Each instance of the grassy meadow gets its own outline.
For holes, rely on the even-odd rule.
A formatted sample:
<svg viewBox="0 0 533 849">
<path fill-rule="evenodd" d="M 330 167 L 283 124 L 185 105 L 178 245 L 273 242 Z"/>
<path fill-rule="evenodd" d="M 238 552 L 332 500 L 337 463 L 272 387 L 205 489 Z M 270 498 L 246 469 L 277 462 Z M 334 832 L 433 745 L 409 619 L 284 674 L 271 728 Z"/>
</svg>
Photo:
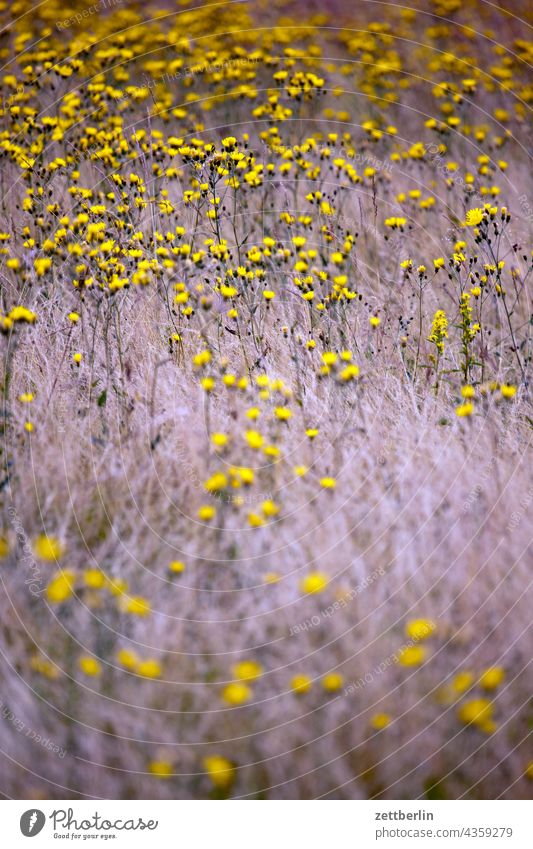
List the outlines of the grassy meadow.
<svg viewBox="0 0 533 849">
<path fill-rule="evenodd" d="M 96 2 L 0 0 L 0 792 L 5 798 L 522 799 L 533 787 L 531 639 L 531 442 L 533 182 L 531 168 L 533 35 L 527 2 L 511 2 L 506 11 L 484 0 L 421 0 L 415 5 L 366 2 Z"/>
</svg>

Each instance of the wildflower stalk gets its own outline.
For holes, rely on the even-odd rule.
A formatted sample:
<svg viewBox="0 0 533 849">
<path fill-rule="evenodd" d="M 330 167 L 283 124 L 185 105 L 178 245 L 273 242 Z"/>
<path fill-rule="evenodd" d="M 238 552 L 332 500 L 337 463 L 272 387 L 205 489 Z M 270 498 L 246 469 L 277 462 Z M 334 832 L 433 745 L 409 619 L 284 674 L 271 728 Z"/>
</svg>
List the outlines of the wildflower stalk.
<svg viewBox="0 0 533 849">
<path fill-rule="evenodd" d="M 430 359 L 434 366 L 436 378 L 435 381 L 435 395 L 438 395 L 440 376 L 439 367 L 441 357 L 444 352 L 445 339 L 448 338 L 447 327 L 448 329 L 448 323 L 446 315 L 443 310 L 438 310 L 435 314 L 433 320 L 430 334 L 427 340 L 435 344 L 436 355 L 430 355 Z"/>
</svg>

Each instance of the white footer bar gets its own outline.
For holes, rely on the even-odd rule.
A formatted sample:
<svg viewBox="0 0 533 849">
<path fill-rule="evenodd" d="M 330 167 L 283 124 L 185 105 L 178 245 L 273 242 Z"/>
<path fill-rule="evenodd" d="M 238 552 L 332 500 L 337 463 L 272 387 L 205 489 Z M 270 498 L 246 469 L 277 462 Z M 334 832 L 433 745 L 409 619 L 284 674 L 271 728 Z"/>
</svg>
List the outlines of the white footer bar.
<svg viewBox="0 0 533 849">
<path fill-rule="evenodd" d="M 448 801 L 444 802 L 358 801 L 110 801 L 1 801 L 2 845 L 6 847 L 42 847 L 68 845 L 185 847 L 189 849 L 283 849 L 287 847 L 337 849 L 365 849 L 374 845 L 378 849 L 426 849 L 474 847 L 529 849 L 533 846 L 533 803 L 525 801 Z"/>
</svg>

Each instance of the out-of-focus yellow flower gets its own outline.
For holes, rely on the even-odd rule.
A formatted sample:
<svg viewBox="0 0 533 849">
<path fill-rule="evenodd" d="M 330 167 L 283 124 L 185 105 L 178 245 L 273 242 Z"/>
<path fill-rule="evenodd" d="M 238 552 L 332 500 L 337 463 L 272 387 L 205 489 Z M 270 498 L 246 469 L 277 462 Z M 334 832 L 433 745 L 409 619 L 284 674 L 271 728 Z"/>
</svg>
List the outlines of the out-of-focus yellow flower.
<svg viewBox="0 0 533 849">
<path fill-rule="evenodd" d="M 434 633 L 436 626 L 432 620 L 426 619 L 415 619 L 407 622 L 405 628 L 405 632 L 407 636 L 414 640 L 419 641 L 425 640 Z"/>
<path fill-rule="evenodd" d="M 210 521 L 215 517 L 216 513 L 216 508 L 210 505 L 202 505 L 198 510 L 198 518 L 203 521 Z"/>
<path fill-rule="evenodd" d="M 471 724 L 475 725 L 483 730 L 490 732 L 494 729 L 494 724 L 492 719 L 493 709 L 492 703 L 487 698 L 476 698 L 468 701 L 462 704 L 458 711 L 459 719 L 466 724 Z"/>
<path fill-rule="evenodd" d="M 117 653 L 117 662 L 125 668 L 129 670 L 133 670 L 137 667 L 139 659 L 135 652 L 131 650 L 127 649 L 120 649 Z"/>
<path fill-rule="evenodd" d="M 482 688 L 486 690 L 494 690 L 502 683 L 505 677 L 505 670 L 499 666 L 494 667 L 490 667 L 483 671 L 479 679 L 479 683 Z"/>
<path fill-rule="evenodd" d="M 264 440 L 262 436 L 258 431 L 254 430 L 248 430 L 245 435 L 245 438 L 248 444 L 252 449 L 257 450 L 263 446 Z"/>
<path fill-rule="evenodd" d="M 321 679 L 322 687 L 328 692 L 336 692 L 342 688 L 344 680 L 342 675 L 338 673 L 334 672 L 328 674 Z"/>
<path fill-rule="evenodd" d="M 319 593 L 325 590 L 329 582 L 329 578 L 324 573 L 318 572 L 311 572 L 300 581 L 300 589 L 302 593 L 309 594 Z"/>
<path fill-rule="evenodd" d="M 61 603 L 73 595 L 75 577 L 73 572 L 69 570 L 65 570 L 57 572 L 48 585 L 46 591 L 46 595 L 48 600 L 53 603 Z"/>
<path fill-rule="evenodd" d="M 212 783 L 216 788 L 223 789 L 228 789 L 233 785 L 236 775 L 236 770 L 234 766 L 229 760 L 222 756 L 218 755 L 212 755 L 206 757 L 202 763 Z"/>
<path fill-rule="evenodd" d="M 268 584 L 274 584 L 279 582 L 280 578 L 279 574 L 275 572 L 267 572 L 263 577 L 264 582 Z"/>
<path fill-rule="evenodd" d="M 33 546 L 34 553 L 39 559 L 51 562 L 59 560 L 64 555 L 64 548 L 63 546 L 57 537 L 49 536 L 46 534 L 41 534 L 35 540 Z"/>
<path fill-rule="evenodd" d="M 136 669 L 137 672 L 140 676 L 153 679 L 161 677 L 162 671 L 161 666 L 157 660 L 150 658 L 138 662 Z"/>
<path fill-rule="evenodd" d="M 125 613 L 142 617 L 149 615 L 151 612 L 151 605 L 146 599 L 140 596 L 133 596 L 131 597 L 123 597 L 121 600 L 121 608 Z"/>
<path fill-rule="evenodd" d="M 412 646 L 406 646 L 401 650 L 397 661 L 402 665 L 408 667 L 417 666 L 423 663 L 427 655 L 427 651 L 425 647 L 417 645 Z"/>
<path fill-rule="evenodd" d="M 228 442 L 228 436 L 223 433 L 213 433 L 211 437 L 211 441 L 213 445 L 217 448 L 221 448 L 226 446 Z"/>
<path fill-rule="evenodd" d="M 455 692 L 461 694 L 470 688 L 474 682 L 475 679 L 472 671 L 465 670 L 457 673 L 452 680 L 451 685 Z"/>
<path fill-rule="evenodd" d="M 257 661 L 251 660 L 244 660 L 234 665 L 232 671 L 234 676 L 241 681 L 253 681 L 260 677 L 262 673 L 262 667 Z"/>
<path fill-rule="evenodd" d="M 294 692 L 299 695 L 302 695 L 310 691 L 312 684 L 312 679 L 307 676 L 308 675 L 300 674 L 294 676 L 291 681 L 291 686 Z"/>
<path fill-rule="evenodd" d="M 391 723 L 391 718 L 389 714 L 385 713 L 376 713 L 371 717 L 370 722 L 371 726 L 376 730 L 381 730 L 387 727 Z"/>
<path fill-rule="evenodd" d="M 104 587 L 106 582 L 106 577 L 103 572 L 99 569 L 95 568 L 86 569 L 83 574 L 83 580 L 85 585 L 93 589 L 99 589 Z"/>
<path fill-rule="evenodd" d="M 86 675 L 91 677 L 95 677 L 101 674 L 102 669 L 101 665 L 98 660 L 93 657 L 89 656 L 82 656 L 79 661 L 79 666 L 82 672 Z"/>
<path fill-rule="evenodd" d="M 246 684 L 237 682 L 234 682 L 227 685 L 222 692 L 222 697 L 224 701 L 233 706 L 237 706 L 245 703 L 249 701 L 252 695 L 251 689 Z"/>
<path fill-rule="evenodd" d="M 159 760 L 157 761 L 151 761 L 148 765 L 148 771 L 153 775 L 162 778 L 166 778 L 170 777 L 173 773 L 173 765 L 167 761 Z"/>
<path fill-rule="evenodd" d="M 280 509 L 276 503 L 270 499 L 262 502 L 261 505 L 261 509 L 263 513 L 266 517 L 274 517 L 279 513 Z"/>
<path fill-rule="evenodd" d="M 474 411 L 474 405 L 470 401 L 466 401 L 466 402 L 456 407 L 455 412 L 458 417 L 467 417 L 471 415 Z"/>
</svg>

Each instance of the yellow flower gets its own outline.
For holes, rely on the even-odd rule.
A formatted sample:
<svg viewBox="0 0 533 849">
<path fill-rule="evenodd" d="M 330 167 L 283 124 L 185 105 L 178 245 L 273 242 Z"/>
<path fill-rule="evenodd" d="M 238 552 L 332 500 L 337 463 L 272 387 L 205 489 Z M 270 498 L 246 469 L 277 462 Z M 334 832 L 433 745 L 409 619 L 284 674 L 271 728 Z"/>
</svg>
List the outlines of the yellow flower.
<svg viewBox="0 0 533 849">
<path fill-rule="evenodd" d="M 283 420 L 287 420 L 292 416 L 292 412 L 289 408 L 285 407 L 276 407 L 275 410 L 275 414 L 278 419 Z"/>
<path fill-rule="evenodd" d="M 483 219 L 484 214 L 484 210 L 480 208 L 474 208 L 468 211 L 467 211 L 465 223 L 468 226 L 476 226 L 480 224 Z"/>
<path fill-rule="evenodd" d="M 318 572 L 309 573 L 309 574 L 300 581 L 300 589 L 302 593 L 309 594 L 319 593 L 325 590 L 329 582 L 328 578 L 324 573 Z"/>
<path fill-rule="evenodd" d="M 336 482 L 335 478 L 329 477 L 324 477 L 320 479 L 320 485 L 325 489 L 334 489 L 336 486 Z"/>
<path fill-rule="evenodd" d="M 198 518 L 203 521 L 209 521 L 213 519 L 216 514 L 216 508 L 210 505 L 202 505 L 198 510 Z"/>
<path fill-rule="evenodd" d="M 455 412 L 458 417 L 467 417 L 473 414 L 474 408 L 474 404 L 468 401 L 456 407 Z"/>
<path fill-rule="evenodd" d="M 79 353 L 74 353 L 73 357 L 73 361 L 77 364 L 79 365 L 81 362 L 83 358 L 83 357 L 82 353 L 77 352 Z"/>
<path fill-rule="evenodd" d="M 393 229 L 399 228 L 402 229 L 408 220 L 404 217 L 390 217 L 385 220 L 385 226 L 389 227 Z"/>
<path fill-rule="evenodd" d="M 473 673 L 467 670 L 465 670 L 456 674 L 452 680 L 452 686 L 454 690 L 458 693 L 462 693 L 469 689 L 474 682 L 474 677 Z"/>
<path fill-rule="evenodd" d="M 182 561 L 176 560 L 170 562 L 168 567 L 170 572 L 177 573 L 181 573 L 185 571 L 185 565 Z"/>
<path fill-rule="evenodd" d="M 486 690 L 494 690 L 502 683 L 505 677 L 505 670 L 501 667 L 488 667 L 481 675 L 479 679 L 479 683 L 482 688 Z"/>
<path fill-rule="evenodd" d="M 444 351 L 444 340 L 449 337 L 447 332 L 448 324 L 445 312 L 442 310 L 437 310 L 433 319 L 431 331 L 427 340 L 434 343 L 437 349 L 438 354 L 442 355 Z"/>
<path fill-rule="evenodd" d="M 262 527 L 265 523 L 264 519 L 256 513 L 250 512 L 248 515 L 248 521 L 250 526 L 254 528 Z"/>
<path fill-rule="evenodd" d="M 221 448 L 226 446 L 228 442 L 228 437 L 226 434 L 217 432 L 211 435 L 211 441 L 213 445 L 217 448 Z"/>
<path fill-rule="evenodd" d="M 370 722 L 371 726 L 376 730 L 381 730 L 387 727 L 391 723 L 391 718 L 389 714 L 385 713 L 376 713 L 371 717 Z"/>
<path fill-rule="evenodd" d="M 341 689 L 343 685 L 344 680 L 342 675 L 338 673 L 330 673 L 322 678 L 322 687 L 328 692 L 335 692 Z"/>
<path fill-rule="evenodd" d="M 405 630 L 406 635 L 414 640 L 421 641 L 427 639 L 434 631 L 436 627 L 435 623 L 433 621 L 426 619 L 414 619 L 416 620 L 411 620 L 406 623 Z"/>
<path fill-rule="evenodd" d="M 312 679 L 302 673 L 293 677 L 291 681 L 291 686 L 294 692 L 299 695 L 302 695 L 306 693 L 311 689 L 312 683 Z"/>
<path fill-rule="evenodd" d="M 64 548 L 63 546 L 57 537 L 51 537 L 46 534 L 41 534 L 35 539 L 33 546 L 34 553 L 39 559 L 50 562 L 59 560 L 64 555 Z"/>
<path fill-rule="evenodd" d="M 371 316 L 369 320 L 370 324 L 372 327 L 376 328 L 380 325 L 381 321 L 381 319 L 377 316 Z"/>
<path fill-rule="evenodd" d="M 265 583 L 270 584 L 274 584 L 279 582 L 280 578 L 279 574 L 275 572 L 268 572 L 264 574 L 263 579 Z"/>
<path fill-rule="evenodd" d="M 85 570 L 83 574 L 83 578 L 85 585 L 91 588 L 95 589 L 99 589 L 105 586 L 106 581 L 106 577 L 100 569 L 94 568 Z"/>
<path fill-rule="evenodd" d="M 69 570 L 65 570 L 57 572 L 50 582 L 47 587 L 46 594 L 49 601 L 53 603 L 61 603 L 70 597 L 73 593 L 73 586 L 75 578 L 74 573 Z"/>
<path fill-rule="evenodd" d="M 204 758 L 203 765 L 212 783 L 216 788 L 225 789 L 231 787 L 235 780 L 236 774 L 235 768 L 231 762 L 223 756 L 217 755 L 212 755 Z"/>
<path fill-rule="evenodd" d="M 254 430 L 247 430 L 245 436 L 245 438 L 249 446 L 255 450 L 257 450 L 263 446 L 264 440 L 262 436 L 258 431 Z"/>
<path fill-rule="evenodd" d="M 207 492 L 214 493 L 219 492 L 226 488 L 228 481 L 226 475 L 220 472 L 216 473 L 204 483 L 204 487 Z"/>
<path fill-rule="evenodd" d="M 155 659 L 146 659 L 138 663 L 136 670 L 138 674 L 144 677 L 153 679 L 161 677 L 162 672 L 160 664 Z"/>
<path fill-rule="evenodd" d="M 236 706 L 243 704 L 249 701 L 252 695 L 252 691 L 245 683 L 233 682 L 225 687 L 222 693 L 222 697 L 229 705 Z"/>
<path fill-rule="evenodd" d="M 118 662 L 125 668 L 129 670 L 133 670 L 136 669 L 138 662 L 138 657 L 135 652 L 128 649 L 120 649 L 117 653 L 116 657 Z"/>
<path fill-rule="evenodd" d="M 508 385 L 503 383 L 500 389 L 503 398 L 508 399 L 513 398 L 516 394 L 517 390 L 516 386 Z"/>
<path fill-rule="evenodd" d="M 245 660 L 233 665 L 232 672 L 236 679 L 243 681 L 252 681 L 257 679 L 262 673 L 262 667 L 257 661 L 251 660 Z"/>
<path fill-rule="evenodd" d="M 418 645 L 414 646 L 405 646 L 400 652 L 398 662 L 402 665 L 408 667 L 421 665 L 426 657 L 427 651 L 424 647 Z"/>
<path fill-rule="evenodd" d="M 53 261 L 49 258 L 38 258 L 34 260 L 34 267 L 38 277 L 42 277 L 51 267 Z"/>
<path fill-rule="evenodd" d="M 166 761 L 151 761 L 148 765 L 148 770 L 152 775 L 163 778 L 167 778 L 173 774 L 173 766 L 170 762 Z"/>
<path fill-rule="evenodd" d="M 88 676 L 93 677 L 100 675 L 102 670 L 101 664 L 94 657 L 86 656 L 82 656 L 79 661 L 79 666 L 83 673 Z"/>
<path fill-rule="evenodd" d="M 458 711 L 459 719 L 466 724 L 473 724 L 482 728 L 486 727 L 486 723 L 492 720 L 493 705 L 487 698 L 476 698 L 468 701 L 462 704 Z"/>
<path fill-rule="evenodd" d="M 263 514 L 267 517 L 271 517 L 275 516 L 279 513 L 280 509 L 278 505 L 274 501 L 270 500 L 265 500 L 267 501 L 262 502 L 261 507 Z"/>
<path fill-rule="evenodd" d="M 121 605 L 123 612 L 134 615 L 143 617 L 151 613 L 151 605 L 147 600 L 139 596 L 133 596 L 128 598 L 124 598 Z"/>
</svg>

